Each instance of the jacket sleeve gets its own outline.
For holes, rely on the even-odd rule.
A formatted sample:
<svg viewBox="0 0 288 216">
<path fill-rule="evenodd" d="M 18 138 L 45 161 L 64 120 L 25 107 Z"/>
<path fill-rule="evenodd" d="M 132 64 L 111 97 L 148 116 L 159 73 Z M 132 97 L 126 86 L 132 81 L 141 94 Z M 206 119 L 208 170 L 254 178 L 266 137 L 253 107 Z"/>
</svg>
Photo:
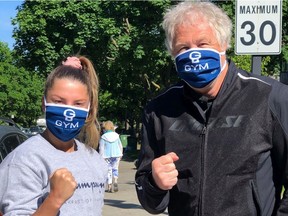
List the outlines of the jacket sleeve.
<svg viewBox="0 0 288 216">
<path fill-rule="evenodd" d="M 285 85 L 277 82 L 273 84 L 272 91 L 270 95 L 270 107 L 275 118 L 275 122 L 272 140 L 273 144 L 272 154 L 273 166 L 274 179 L 274 183 L 276 187 L 276 203 L 280 203 L 280 206 L 275 206 L 274 210 L 277 216 L 284 216 L 288 215 L 288 153 L 288 87 Z M 283 196 L 281 198 L 281 193 L 284 188 Z"/>
<path fill-rule="evenodd" d="M 141 148 L 138 160 L 137 170 L 135 178 L 135 184 L 138 198 L 143 208 L 147 211 L 152 214 L 158 214 L 164 212 L 167 207 L 169 203 L 169 191 L 162 190 L 155 185 L 151 175 L 152 170 L 151 163 L 155 158 L 160 156 L 154 129 L 153 122 L 152 120 L 148 120 L 149 116 L 146 114 L 144 114 L 142 129 L 142 141 Z"/>
</svg>

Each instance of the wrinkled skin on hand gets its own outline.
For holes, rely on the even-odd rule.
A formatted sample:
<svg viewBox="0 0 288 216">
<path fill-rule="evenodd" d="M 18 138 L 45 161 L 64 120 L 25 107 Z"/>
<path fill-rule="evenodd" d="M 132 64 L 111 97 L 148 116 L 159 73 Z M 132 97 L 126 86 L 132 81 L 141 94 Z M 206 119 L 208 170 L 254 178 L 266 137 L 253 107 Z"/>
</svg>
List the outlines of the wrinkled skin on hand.
<svg viewBox="0 0 288 216">
<path fill-rule="evenodd" d="M 152 162 L 152 174 L 154 181 L 159 188 L 163 190 L 170 190 L 176 184 L 178 180 L 177 175 L 178 177 L 178 172 L 177 170 L 174 162 L 178 160 L 179 158 L 174 152 L 170 152 L 170 153 L 155 159 Z"/>
</svg>

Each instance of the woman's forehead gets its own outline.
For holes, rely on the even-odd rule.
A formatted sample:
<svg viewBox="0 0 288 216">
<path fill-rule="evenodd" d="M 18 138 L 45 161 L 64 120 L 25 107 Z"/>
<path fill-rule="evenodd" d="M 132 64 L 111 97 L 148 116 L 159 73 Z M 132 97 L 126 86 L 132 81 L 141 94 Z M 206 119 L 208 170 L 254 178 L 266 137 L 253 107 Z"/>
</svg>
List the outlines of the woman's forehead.
<svg viewBox="0 0 288 216">
<path fill-rule="evenodd" d="M 78 80 L 65 78 L 60 78 L 62 79 L 55 79 L 53 84 L 52 87 L 48 90 L 47 94 L 50 95 L 58 95 L 62 97 L 84 97 L 89 95 L 87 86 Z"/>
</svg>

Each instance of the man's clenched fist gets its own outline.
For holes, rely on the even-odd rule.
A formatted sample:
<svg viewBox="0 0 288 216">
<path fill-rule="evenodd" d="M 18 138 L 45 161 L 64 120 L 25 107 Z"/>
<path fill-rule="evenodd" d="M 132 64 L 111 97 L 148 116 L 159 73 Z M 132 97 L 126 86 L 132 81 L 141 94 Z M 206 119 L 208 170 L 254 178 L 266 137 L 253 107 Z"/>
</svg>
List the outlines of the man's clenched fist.
<svg viewBox="0 0 288 216">
<path fill-rule="evenodd" d="M 170 153 L 155 159 L 152 162 L 152 175 L 155 182 L 158 187 L 163 190 L 168 190 L 172 188 L 176 184 L 178 180 L 177 175 L 178 177 L 178 172 L 174 163 L 174 162 L 178 160 L 179 158 L 174 152 L 170 152 Z"/>
</svg>

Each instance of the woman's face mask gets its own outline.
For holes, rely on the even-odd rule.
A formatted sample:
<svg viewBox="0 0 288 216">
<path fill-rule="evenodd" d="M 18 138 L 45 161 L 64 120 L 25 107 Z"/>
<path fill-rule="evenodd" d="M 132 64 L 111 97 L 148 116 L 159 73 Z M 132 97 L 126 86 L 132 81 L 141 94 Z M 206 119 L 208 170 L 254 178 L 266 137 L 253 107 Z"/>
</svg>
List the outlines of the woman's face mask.
<svg viewBox="0 0 288 216">
<path fill-rule="evenodd" d="M 48 103 L 47 104 L 45 99 L 45 107 L 46 121 L 47 127 L 55 137 L 65 142 L 70 140 L 76 137 L 79 133 L 81 129 L 84 125 L 89 112 L 89 107 L 88 109 L 71 106 L 59 104 Z"/>
<path fill-rule="evenodd" d="M 179 77 L 189 84 L 191 86 L 195 88 L 202 88 L 206 86 L 214 80 L 215 80 L 220 73 L 225 67 L 226 63 L 221 67 L 221 55 L 225 55 L 225 51 L 220 53 L 216 50 L 207 48 L 192 48 L 176 56 L 175 61 L 177 70 Z"/>
</svg>

